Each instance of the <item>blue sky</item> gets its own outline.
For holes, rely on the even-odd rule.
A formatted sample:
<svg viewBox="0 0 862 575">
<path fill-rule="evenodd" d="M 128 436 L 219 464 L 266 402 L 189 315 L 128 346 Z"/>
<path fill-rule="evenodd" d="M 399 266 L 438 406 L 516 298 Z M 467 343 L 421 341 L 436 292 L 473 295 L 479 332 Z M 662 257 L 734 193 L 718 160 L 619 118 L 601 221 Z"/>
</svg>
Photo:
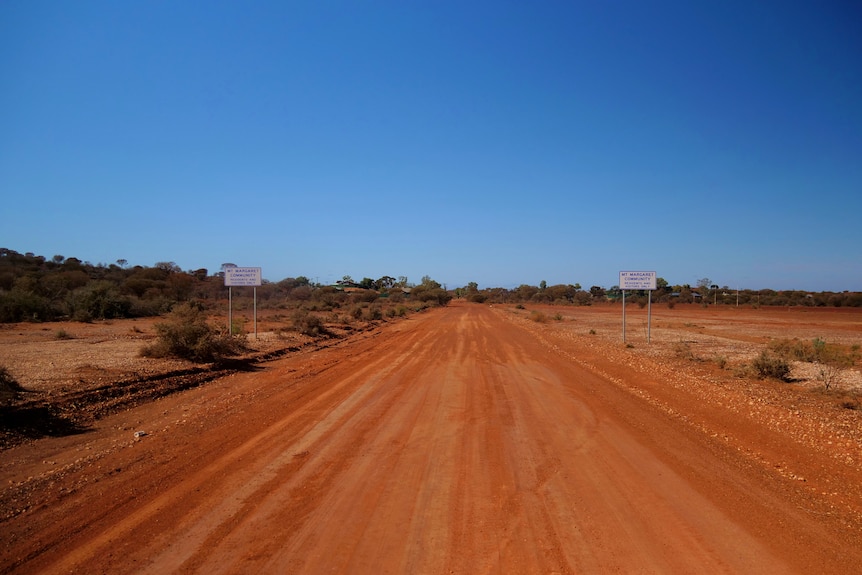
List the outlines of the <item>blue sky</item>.
<svg viewBox="0 0 862 575">
<path fill-rule="evenodd" d="M 264 278 L 274 281 L 301 274 L 323 282 L 352 277 L 406 276 L 416 283 L 426 274 L 453 289 L 474 280 L 482 287 L 569 283 L 611 287 L 622 270 L 653 270 L 672 284 L 696 284 L 701 277 L 729 287 L 862 292 L 862 5 L 854 1 L 743 1 L 393 2 L 58 1 L 9 0 L 0 5 L 0 247 L 52 257 L 55 253 L 96 263 L 174 261 L 183 269 L 207 268 L 215 273 L 223 262 L 262 267 Z"/>
</svg>

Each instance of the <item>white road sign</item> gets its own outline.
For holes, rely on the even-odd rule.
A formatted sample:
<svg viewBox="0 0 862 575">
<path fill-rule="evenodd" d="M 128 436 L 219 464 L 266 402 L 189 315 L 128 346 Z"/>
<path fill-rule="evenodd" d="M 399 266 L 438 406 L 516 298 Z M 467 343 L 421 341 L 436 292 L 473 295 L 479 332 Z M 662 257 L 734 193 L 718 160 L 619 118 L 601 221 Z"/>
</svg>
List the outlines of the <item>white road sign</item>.
<svg viewBox="0 0 862 575">
<path fill-rule="evenodd" d="M 619 286 L 621 290 L 656 290 L 656 271 L 619 271 Z"/>
<path fill-rule="evenodd" d="M 262 275 L 260 267 L 225 267 L 224 272 L 225 286 L 260 286 L 262 282 Z"/>
</svg>

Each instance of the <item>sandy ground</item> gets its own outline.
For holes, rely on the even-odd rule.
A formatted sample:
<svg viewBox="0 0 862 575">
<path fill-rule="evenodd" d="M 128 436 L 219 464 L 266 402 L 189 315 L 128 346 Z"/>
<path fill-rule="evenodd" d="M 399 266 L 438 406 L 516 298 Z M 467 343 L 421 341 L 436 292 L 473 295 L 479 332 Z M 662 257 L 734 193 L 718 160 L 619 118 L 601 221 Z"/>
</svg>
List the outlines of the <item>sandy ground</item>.
<svg viewBox="0 0 862 575">
<path fill-rule="evenodd" d="M 842 406 L 859 393 L 858 370 L 843 372 L 837 391 L 823 392 L 803 365 L 796 366 L 793 384 L 739 378 L 733 370 L 774 337 L 820 338 L 850 346 L 862 341 L 862 315 L 856 311 L 653 309 L 649 345 L 646 341 L 646 309 L 627 312 L 627 344 L 622 343 L 620 308 L 517 308 L 453 302 L 450 306 L 294 352 L 192 388 L 100 417 L 76 434 L 28 441 L 0 452 L 0 573 L 857 573 L 862 560 L 862 412 Z M 77 385 L 90 387 L 94 377 L 115 378 L 115 370 L 168 369 L 151 363 L 111 368 L 94 353 Z M 9 328 L 0 362 L 14 362 L 33 341 Z M 74 387 L 71 364 L 40 380 L 42 386 Z M 89 341 L 85 335 L 66 341 L 46 332 L 43 343 L 59 346 Z M 148 334 L 148 326 L 134 330 L 123 324 L 123 341 Z M 553 319 L 544 323 L 530 319 L 537 309 Z M 26 387 L 40 378 L 19 378 Z M 680 345 L 692 353 L 681 358 Z"/>
</svg>

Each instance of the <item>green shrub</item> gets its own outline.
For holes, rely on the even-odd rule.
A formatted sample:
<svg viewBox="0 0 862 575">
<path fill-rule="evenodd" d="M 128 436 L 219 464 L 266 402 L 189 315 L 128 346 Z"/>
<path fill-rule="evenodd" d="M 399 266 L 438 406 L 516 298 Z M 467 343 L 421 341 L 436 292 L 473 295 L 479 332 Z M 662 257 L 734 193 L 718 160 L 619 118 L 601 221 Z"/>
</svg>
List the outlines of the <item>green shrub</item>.
<svg viewBox="0 0 862 575">
<path fill-rule="evenodd" d="M 765 350 L 751 363 L 756 376 L 762 379 L 767 378 L 772 378 L 784 381 L 788 380 L 791 369 L 790 365 L 786 359 Z"/>
<path fill-rule="evenodd" d="M 774 340 L 769 343 L 769 349 L 777 355 L 787 359 L 791 359 L 799 361 L 813 362 L 818 360 L 818 353 L 823 353 L 817 349 L 821 350 L 826 343 L 818 338 L 811 342 L 794 339 L 786 339 Z"/>
<path fill-rule="evenodd" d="M 354 303 L 373 303 L 379 298 L 379 294 L 373 290 L 362 290 L 364 291 L 356 292 L 350 294 L 350 301 Z"/>
<path fill-rule="evenodd" d="M 292 320 L 293 328 L 300 333 L 312 337 L 317 337 L 329 334 L 322 319 L 318 316 L 305 310 L 299 309 L 293 313 Z"/>
<path fill-rule="evenodd" d="M 0 322 L 8 323 L 26 321 L 33 321 L 37 322 L 52 320 L 56 315 L 47 299 L 34 293 L 16 288 L 6 292 L 0 291 Z"/>
<path fill-rule="evenodd" d="M 226 357 L 234 356 L 246 350 L 244 339 L 220 332 L 206 323 L 206 318 L 200 307 L 192 304 L 183 304 L 176 307 L 165 322 L 155 324 L 157 335 L 156 342 L 143 348 L 140 353 L 147 357 L 174 357 L 203 363 L 214 362 Z"/>
<path fill-rule="evenodd" d="M 411 292 L 411 298 L 418 301 L 429 304 L 435 304 L 441 306 L 445 306 L 451 301 L 452 297 L 447 291 L 439 287 L 429 287 L 421 285 L 413 288 Z"/>
<path fill-rule="evenodd" d="M 771 351 L 786 359 L 821 364 L 841 369 L 853 367 L 858 358 L 858 349 L 851 348 L 850 351 L 845 351 L 841 346 L 828 344 L 824 339 L 818 337 L 810 341 L 804 341 L 796 339 L 783 339 L 770 342 L 769 347 Z"/>
<path fill-rule="evenodd" d="M 74 291 L 70 297 L 69 302 L 72 318 L 78 321 L 88 322 L 97 319 L 111 319 L 129 317 L 133 305 L 129 298 L 120 294 L 118 288 L 112 283 L 105 281 L 92 281 L 85 286 Z"/>
<path fill-rule="evenodd" d="M 367 320 L 372 321 L 379 320 L 383 318 L 383 314 L 380 306 L 376 305 L 371 305 L 367 310 Z"/>
<path fill-rule="evenodd" d="M 129 316 L 134 317 L 151 317 L 156 316 L 170 312 L 172 305 L 176 302 L 164 297 L 155 297 L 147 299 L 141 299 L 134 296 L 129 296 L 130 301 Z"/>
</svg>

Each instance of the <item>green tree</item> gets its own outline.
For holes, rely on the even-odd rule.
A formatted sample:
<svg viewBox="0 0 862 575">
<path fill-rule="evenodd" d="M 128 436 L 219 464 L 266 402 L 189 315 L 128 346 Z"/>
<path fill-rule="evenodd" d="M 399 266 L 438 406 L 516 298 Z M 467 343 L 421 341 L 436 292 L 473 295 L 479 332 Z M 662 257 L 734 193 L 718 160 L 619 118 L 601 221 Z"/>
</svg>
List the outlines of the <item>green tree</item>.
<svg viewBox="0 0 862 575">
<path fill-rule="evenodd" d="M 375 282 L 376 289 L 383 291 L 390 289 L 396 285 L 396 278 L 386 275 L 384 275 Z"/>
<path fill-rule="evenodd" d="M 115 284 L 102 280 L 90 282 L 85 286 L 74 291 L 69 298 L 69 306 L 73 319 L 80 321 L 90 321 L 96 319 L 113 319 L 126 317 L 130 315 L 132 304 L 128 298 L 120 294 L 119 290 Z"/>
<path fill-rule="evenodd" d="M 514 290 L 517 295 L 517 299 L 521 301 L 530 301 L 533 297 L 540 290 L 535 286 L 531 286 L 526 284 L 522 284 Z"/>
<path fill-rule="evenodd" d="M 452 297 L 447 291 L 442 288 L 441 284 L 427 275 L 422 277 L 422 283 L 411 290 L 411 297 L 417 300 L 425 302 L 433 302 L 443 306 L 448 304 Z"/>
<path fill-rule="evenodd" d="M 601 299 L 605 297 L 606 293 L 604 289 L 600 286 L 593 285 L 590 289 L 590 293 L 594 299 Z"/>
<path fill-rule="evenodd" d="M 711 294 L 709 286 L 713 283 L 710 279 L 706 277 L 697 280 L 697 284 L 698 290 L 697 290 L 701 297 L 701 302 L 704 307 L 707 306 Z"/>
</svg>

